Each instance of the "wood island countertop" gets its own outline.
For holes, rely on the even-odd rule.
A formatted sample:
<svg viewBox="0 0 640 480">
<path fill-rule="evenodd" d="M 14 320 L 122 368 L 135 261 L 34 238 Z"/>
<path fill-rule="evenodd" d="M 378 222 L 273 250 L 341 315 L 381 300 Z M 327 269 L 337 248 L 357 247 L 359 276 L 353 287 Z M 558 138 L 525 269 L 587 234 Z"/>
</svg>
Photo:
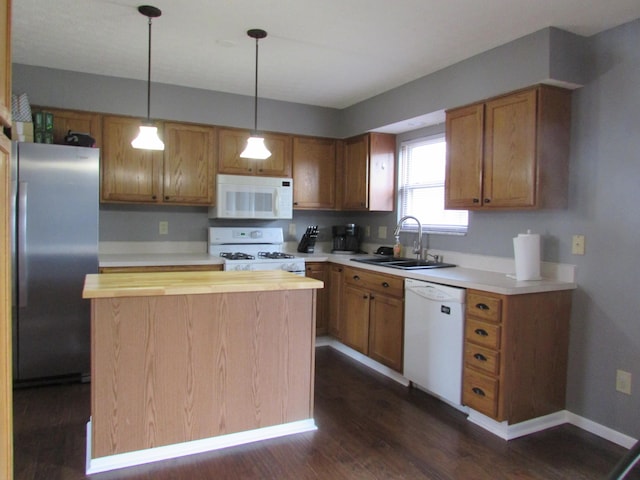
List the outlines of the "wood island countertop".
<svg viewBox="0 0 640 480">
<path fill-rule="evenodd" d="M 307 277 L 299 276 L 292 273 L 279 271 L 255 271 L 173 272 L 90 274 L 86 276 L 83 291 L 82 298 L 105 298 L 202 294 L 267 291 L 313 289 L 323 288 L 324 282 Z"/>
</svg>

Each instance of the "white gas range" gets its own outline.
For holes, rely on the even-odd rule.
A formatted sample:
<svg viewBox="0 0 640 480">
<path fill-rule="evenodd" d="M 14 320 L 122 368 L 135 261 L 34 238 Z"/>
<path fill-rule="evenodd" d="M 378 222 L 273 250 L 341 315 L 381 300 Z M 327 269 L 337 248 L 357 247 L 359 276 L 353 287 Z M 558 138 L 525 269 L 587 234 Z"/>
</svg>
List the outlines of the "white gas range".
<svg viewBox="0 0 640 480">
<path fill-rule="evenodd" d="M 224 271 L 251 270 L 285 270 L 303 276 L 305 272 L 305 259 L 283 252 L 284 239 L 282 228 L 258 227 L 210 227 L 208 234 L 208 254 L 224 258 Z"/>
</svg>

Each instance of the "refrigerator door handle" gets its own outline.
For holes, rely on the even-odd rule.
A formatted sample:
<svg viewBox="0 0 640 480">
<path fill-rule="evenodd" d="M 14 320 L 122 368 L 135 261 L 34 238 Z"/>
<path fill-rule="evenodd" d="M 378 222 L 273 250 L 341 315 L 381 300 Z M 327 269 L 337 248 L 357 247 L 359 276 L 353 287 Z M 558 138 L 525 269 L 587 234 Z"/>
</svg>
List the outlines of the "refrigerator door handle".
<svg viewBox="0 0 640 480">
<path fill-rule="evenodd" d="M 27 202 L 28 182 L 19 182 L 18 195 L 18 212 L 17 225 L 18 247 L 17 261 L 18 275 L 18 306 L 22 308 L 27 306 L 28 300 L 28 271 L 26 257 L 27 259 Z"/>
</svg>

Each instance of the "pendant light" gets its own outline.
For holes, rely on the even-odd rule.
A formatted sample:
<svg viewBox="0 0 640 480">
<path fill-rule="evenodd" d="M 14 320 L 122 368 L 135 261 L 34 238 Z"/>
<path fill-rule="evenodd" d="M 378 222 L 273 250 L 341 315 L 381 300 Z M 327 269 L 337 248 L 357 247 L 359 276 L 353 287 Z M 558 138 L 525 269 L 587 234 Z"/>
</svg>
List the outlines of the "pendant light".
<svg viewBox="0 0 640 480">
<path fill-rule="evenodd" d="M 258 134 L 257 127 L 257 112 L 258 90 L 258 40 L 267 37 L 267 32 L 260 29 L 251 29 L 247 31 L 248 36 L 255 39 L 256 43 L 255 68 L 255 84 L 254 107 L 254 129 L 250 137 L 247 142 L 247 146 L 239 157 L 246 158 L 263 160 L 271 156 L 271 152 L 266 147 L 264 143 L 264 138 Z"/>
<path fill-rule="evenodd" d="M 147 117 L 145 122 L 141 124 L 138 136 L 131 142 L 132 147 L 137 149 L 160 150 L 164 150 L 164 144 L 158 136 L 157 129 L 150 120 L 150 100 L 151 78 L 151 39 L 152 19 L 161 16 L 161 10 L 155 7 L 147 5 L 138 6 L 138 12 L 147 17 L 148 17 L 148 70 L 147 93 Z"/>
</svg>

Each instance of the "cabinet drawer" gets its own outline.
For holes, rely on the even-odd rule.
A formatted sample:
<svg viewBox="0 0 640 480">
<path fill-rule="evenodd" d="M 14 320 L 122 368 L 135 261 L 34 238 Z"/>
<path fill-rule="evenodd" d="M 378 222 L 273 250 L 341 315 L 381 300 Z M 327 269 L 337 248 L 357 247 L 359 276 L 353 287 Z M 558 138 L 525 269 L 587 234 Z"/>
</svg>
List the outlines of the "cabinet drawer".
<svg viewBox="0 0 640 480">
<path fill-rule="evenodd" d="M 359 287 L 367 290 L 374 291 L 401 298 L 403 295 L 404 278 L 391 276 L 378 273 L 365 271 L 365 270 L 349 268 L 344 269 L 345 283 Z"/>
<path fill-rule="evenodd" d="M 501 299 L 473 292 L 467 292 L 467 298 L 466 311 L 468 315 L 472 315 L 489 321 L 498 322 L 501 320 Z"/>
<path fill-rule="evenodd" d="M 487 374 L 498 375 L 500 366 L 499 363 L 499 358 L 500 354 L 498 352 L 469 343 L 465 344 L 465 350 L 464 357 L 466 365 L 481 370 Z"/>
<path fill-rule="evenodd" d="M 500 341 L 501 327 L 498 325 L 480 321 L 470 317 L 466 318 L 465 331 L 465 338 L 466 340 L 482 346 L 496 350 L 500 348 Z"/>
<path fill-rule="evenodd" d="M 496 418 L 498 411 L 498 395 L 499 381 L 493 378 L 487 377 L 481 374 L 473 372 L 466 368 L 463 383 L 463 404 L 468 406 L 492 418 Z"/>
</svg>

